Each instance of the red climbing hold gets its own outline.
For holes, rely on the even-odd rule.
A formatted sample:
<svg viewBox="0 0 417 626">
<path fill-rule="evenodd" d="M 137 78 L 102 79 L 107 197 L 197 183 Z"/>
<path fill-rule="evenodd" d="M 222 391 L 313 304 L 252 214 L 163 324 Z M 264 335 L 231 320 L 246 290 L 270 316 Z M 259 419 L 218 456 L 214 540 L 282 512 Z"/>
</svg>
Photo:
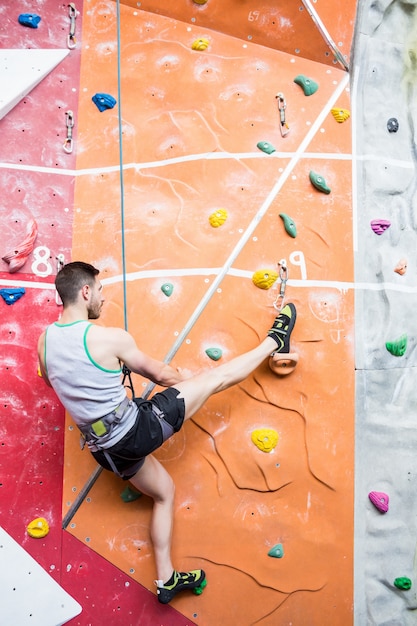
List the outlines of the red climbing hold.
<svg viewBox="0 0 417 626">
<path fill-rule="evenodd" d="M 16 246 L 9 252 L 2 257 L 2 260 L 9 264 L 9 273 L 16 273 L 25 263 L 34 246 L 34 242 L 37 236 L 38 229 L 36 221 L 33 219 L 28 223 L 27 230 L 27 235 L 20 245 Z"/>
<path fill-rule="evenodd" d="M 369 499 L 374 505 L 381 513 L 386 513 L 389 508 L 389 497 L 386 493 L 373 491 L 368 494 Z"/>
</svg>

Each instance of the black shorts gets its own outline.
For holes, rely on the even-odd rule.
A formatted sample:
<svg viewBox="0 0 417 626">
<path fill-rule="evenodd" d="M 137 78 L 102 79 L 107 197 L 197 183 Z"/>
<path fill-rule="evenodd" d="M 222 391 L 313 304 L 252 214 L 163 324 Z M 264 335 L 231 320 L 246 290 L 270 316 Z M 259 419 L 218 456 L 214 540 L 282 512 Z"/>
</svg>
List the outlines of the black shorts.
<svg viewBox="0 0 417 626">
<path fill-rule="evenodd" d="M 132 478 L 144 463 L 146 457 L 158 448 L 171 436 L 180 429 L 184 421 L 185 405 L 183 398 L 177 399 L 179 391 L 172 387 L 166 389 L 162 392 L 157 393 L 149 400 L 144 400 L 136 397 L 133 401 L 137 404 L 138 412 L 135 424 L 130 430 L 118 443 L 106 450 L 121 477 L 125 480 Z M 113 472 L 113 470 L 103 451 L 101 450 L 92 453 L 97 462 L 104 468 Z"/>
</svg>

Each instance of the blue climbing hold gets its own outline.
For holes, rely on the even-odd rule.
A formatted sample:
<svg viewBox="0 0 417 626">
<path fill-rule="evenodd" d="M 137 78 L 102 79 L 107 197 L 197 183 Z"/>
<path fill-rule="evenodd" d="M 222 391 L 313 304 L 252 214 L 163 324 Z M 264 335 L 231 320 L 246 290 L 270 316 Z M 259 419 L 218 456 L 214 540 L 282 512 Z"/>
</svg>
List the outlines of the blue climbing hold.
<svg viewBox="0 0 417 626">
<path fill-rule="evenodd" d="M 103 93 L 96 93 L 92 98 L 92 100 L 96 105 L 101 112 L 105 111 L 104 110 L 113 108 L 117 102 L 115 98 L 109 94 Z"/>
<path fill-rule="evenodd" d="M 38 28 L 38 25 L 41 20 L 41 18 L 39 15 L 35 14 L 24 13 L 19 15 L 18 20 L 21 25 L 26 26 L 32 28 Z"/>
<path fill-rule="evenodd" d="M 14 304 L 17 301 L 25 294 L 25 288 L 5 288 L 0 290 L 0 295 L 8 305 Z"/>
</svg>

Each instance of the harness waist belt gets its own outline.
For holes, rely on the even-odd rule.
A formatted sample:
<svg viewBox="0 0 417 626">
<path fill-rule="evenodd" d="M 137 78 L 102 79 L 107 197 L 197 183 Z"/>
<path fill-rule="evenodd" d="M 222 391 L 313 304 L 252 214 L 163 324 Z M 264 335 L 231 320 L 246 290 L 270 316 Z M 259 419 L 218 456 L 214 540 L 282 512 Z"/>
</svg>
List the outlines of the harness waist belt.
<svg viewBox="0 0 417 626">
<path fill-rule="evenodd" d="M 79 428 L 85 437 L 87 441 L 95 441 L 98 439 L 110 434 L 114 426 L 121 422 L 124 414 L 130 403 L 130 399 L 126 396 L 124 400 L 110 413 L 90 424 L 81 426 Z"/>
</svg>

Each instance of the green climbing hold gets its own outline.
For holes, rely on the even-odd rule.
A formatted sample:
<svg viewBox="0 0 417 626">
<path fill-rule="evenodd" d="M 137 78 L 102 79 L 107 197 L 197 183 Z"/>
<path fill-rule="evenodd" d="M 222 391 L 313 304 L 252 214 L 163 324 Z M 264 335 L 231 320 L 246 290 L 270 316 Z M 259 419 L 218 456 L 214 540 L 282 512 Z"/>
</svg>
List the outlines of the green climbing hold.
<svg viewBox="0 0 417 626">
<path fill-rule="evenodd" d="M 395 341 L 391 342 L 386 342 L 386 349 L 394 356 L 402 356 L 405 354 L 407 346 L 407 335 L 403 334 L 400 338 Z"/>
<path fill-rule="evenodd" d="M 295 238 L 297 235 L 296 225 L 295 224 L 291 217 L 284 213 L 280 213 L 279 216 L 282 218 L 286 232 L 292 237 Z"/>
<path fill-rule="evenodd" d="M 316 189 L 326 194 L 330 194 L 331 193 L 331 189 L 326 185 L 326 181 L 325 180 L 322 176 L 318 174 L 313 171 L 310 171 L 309 176 L 311 182 Z"/>
<path fill-rule="evenodd" d="M 138 499 L 143 495 L 139 492 L 130 488 L 130 486 L 127 486 L 120 495 L 123 501 L 127 503 L 132 502 Z"/>
<path fill-rule="evenodd" d="M 283 545 L 279 543 L 269 550 L 268 555 L 269 556 L 275 558 L 281 558 L 284 556 L 284 552 Z"/>
<path fill-rule="evenodd" d="M 303 90 L 305 96 L 309 96 L 314 94 L 318 89 L 319 86 L 317 82 L 303 75 L 299 75 L 294 79 L 294 83 L 298 84 Z"/>
<path fill-rule="evenodd" d="M 268 154 L 270 154 L 276 151 L 275 147 L 271 144 L 270 143 L 265 141 L 262 141 L 257 143 L 257 147 L 264 152 Z"/>
<path fill-rule="evenodd" d="M 222 354 L 222 350 L 218 348 L 209 348 L 205 351 L 208 357 L 215 361 L 219 360 L 221 358 Z"/>
<path fill-rule="evenodd" d="M 394 580 L 394 584 L 397 588 L 401 589 L 406 590 L 410 589 L 412 585 L 412 581 L 407 577 L 399 577 Z"/>
<path fill-rule="evenodd" d="M 162 292 L 168 297 L 169 297 L 172 295 L 174 287 L 171 283 L 164 283 L 161 287 Z"/>
<path fill-rule="evenodd" d="M 195 595 L 200 595 L 203 593 L 204 589 L 207 585 L 207 579 L 204 579 L 200 584 L 200 585 L 196 587 L 192 590 Z"/>
</svg>

